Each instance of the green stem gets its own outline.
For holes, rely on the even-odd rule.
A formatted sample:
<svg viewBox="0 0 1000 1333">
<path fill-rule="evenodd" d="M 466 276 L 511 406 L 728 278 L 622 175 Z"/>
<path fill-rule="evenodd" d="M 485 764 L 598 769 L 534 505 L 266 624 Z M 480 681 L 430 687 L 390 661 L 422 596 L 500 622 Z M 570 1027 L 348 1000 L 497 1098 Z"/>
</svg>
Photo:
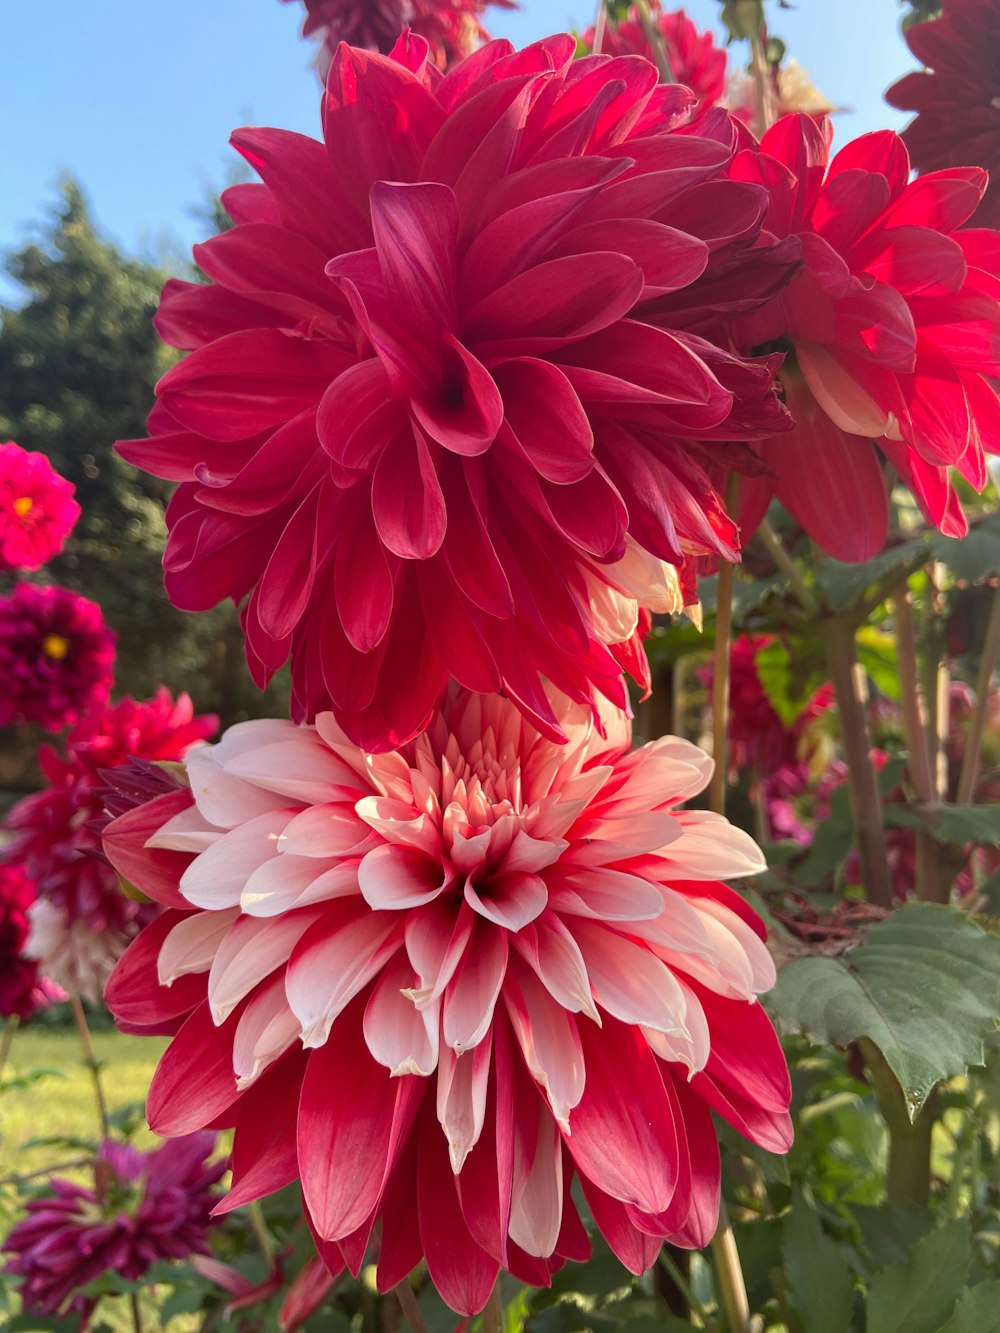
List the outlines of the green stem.
<svg viewBox="0 0 1000 1333">
<path fill-rule="evenodd" d="M 499 1278 L 494 1286 L 483 1312 L 483 1333 L 503 1333 L 503 1309 L 499 1283 Z"/>
<path fill-rule="evenodd" d="M 138 1295 L 135 1293 L 130 1293 L 130 1306 L 132 1322 L 134 1333 L 143 1333 L 143 1325 Z"/>
<path fill-rule="evenodd" d="M 107 1106 L 100 1075 L 100 1066 L 94 1052 L 88 1024 L 81 1000 L 75 992 L 70 992 L 69 1000 L 84 1052 L 84 1061 L 90 1072 L 93 1084 L 102 1138 L 106 1139 L 110 1137 L 110 1125 Z"/>
<path fill-rule="evenodd" d="M 851 620 L 832 617 L 821 624 L 836 699 L 841 741 L 847 768 L 849 797 L 855 828 L 863 881 L 870 900 L 880 906 L 891 909 L 893 899 L 887 859 L 881 800 L 877 782 L 867 717 L 865 678 L 856 655 L 855 626 Z"/>
<path fill-rule="evenodd" d="M 427 1328 L 408 1277 L 405 1278 L 392 1289 L 398 1301 L 412 1333 L 428 1333 Z"/>
<path fill-rule="evenodd" d="M 9 1058 L 14 1038 L 20 1023 L 19 1015 L 11 1014 L 7 1019 L 0 1037 L 0 1080 L 2 1080 Z"/>
<path fill-rule="evenodd" d="M 659 73 L 661 83 L 671 84 L 676 81 L 672 70 L 666 45 L 661 31 L 654 22 L 646 0 L 635 0 L 635 8 L 645 37 L 653 55 L 653 59 Z"/>
<path fill-rule="evenodd" d="M 725 1203 L 721 1201 L 720 1206 L 719 1224 L 712 1242 L 712 1252 L 719 1283 L 721 1302 L 726 1314 L 728 1333 L 750 1333 L 751 1328 L 748 1294 L 737 1247 Z"/>
<path fill-rule="evenodd" d="M 820 611 L 819 603 L 806 583 L 797 565 L 785 548 L 769 522 L 764 518 L 758 528 L 757 535 L 777 566 L 788 576 L 797 598 L 804 609 L 812 615 L 818 615 Z"/>
<path fill-rule="evenodd" d="M 727 744 L 729 720 L 730 660 L 732 632 L 732 605 L 735 565 L 723 559 L 720 563 L 718 578 L 715 640 L 713 661 L 712 729 L 714 767 L 709 790 L 710 809 L 721 814 L 725 813 L 728 766 Z M 731 515 L 737 513 L 740 481 L 738 474 L 729 474 L 726 491 L 726 512 Z"/>
<path fill-rule="evenodd" d="M 913 1204 L 926 1209 L 930 1196 L 930 1161 L 931 1139 L 935 1117 L 935 1093 L 930 1097 L 915 1119 L 911 1121 L 900 1085 L 878 1048 L 868 1038 L 860 1038 L 858 1044 L 873 1081 L 880 1109 L 889 1131 L 889 1158 L 887 1178 L 887 1198 L 890 1203 Z"/>
<path fill-rule="evenodd" d="M 955 798 L 957 804 L 968 804 L 973 799 L 979 767 L 981 745 L 985 724 L 993 675 L 1000 655 L 1000 584 L 994 589 L 991 607 L 976 683 L 976 699 L 966 736 L 962 764 Z"/>
</svg>

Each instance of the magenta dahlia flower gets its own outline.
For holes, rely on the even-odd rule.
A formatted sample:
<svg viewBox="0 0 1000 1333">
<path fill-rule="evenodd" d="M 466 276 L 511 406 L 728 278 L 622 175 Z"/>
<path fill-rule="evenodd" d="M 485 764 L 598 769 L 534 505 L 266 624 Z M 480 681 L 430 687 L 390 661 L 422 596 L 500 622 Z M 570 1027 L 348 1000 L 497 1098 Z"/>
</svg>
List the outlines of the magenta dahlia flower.
<svg viewBox="0 0 1000 1333">
<path fill-rule="evenodd" d="M 40 975 L 38 962 L 27 956 L 25 951 L 29 932 L 28 912 L 36 896 L 35 884 L 22 866 L 17 862 L 0 861 L 0 1018 L 16 1017 L 24 1021 L 58 996 L 58 990 Z"/>
<path fill-rule="evenodd" d="M 57 473 L 43 454 L 26 451 L 12 441 L 0 443 L 0 571 L 37 569 L 60 552 L 80 513 L 80 507 L 73 498 L 74 485 Z"/>
<path fill-rule="evenodd" d="M 99 1282 L 110 1271 L 133 1282 L 143 1277 L 153 1263 L 207 1253 L 211 1211 L 219 1196 L 212 1188 L 226 1171 L 225 1158 L 208 1162 L 215 1148 L 215 1134 L 199 1133 L 173 1140 L 148 1153 L 107 1139 L 101 1146 L 95 1166 L 96 1188 L 89 1188 L 54 1176 L 48 1183 L 52 1193 L 30 1199 L 26 1217 L 15 1226 L 2 1245 L 9 1257 L 4 1272 L 21 1280 L 18 1289 L 25 1314 L 42 1316 L 79 1314 L 79 1329 L 86 1329 L 100 1294 Z"/>
<path fill-rule="evenodd" d="M 603 738 L 588 709 L 552 697 L 566 745 L 549 741 L 502 697 L 451 692 L 426 732 L 399 752 L 366 754 L 324 713 L 313 728 L 279 720 L 244 722 L 186 758 L 191 790 L 167 794 L 118 818 L 105 831 L 105 850 L 117 869 L 165 908 L 120 960 L 105 992 L 110 1010 L 132 1030 L 176 1033 L 153 1079 L 146 1112 L 156 1132 L 176 1135 L 210 1124 L 235 1126 L 231 1209 L 300 1178 L 310 1223 L 328 1263 L 358 1271 L 379 1221 L 378 1282 L 385 1291 L 425 1257 L 434 1283 L 452 1309 L 467 1315 L 482 1309 L 500 1266 L 531 1285 L 545 1285 L 565 1259 L 585 1259 L 589 1247 L 569 1189 L 576 1175 L 598 1227 L 632 1272 L 648 1268 L 663 1241 L 702 1247 L 716 1228 L 719 1197 L 719 1156 L 711 1110 L 768 1150 L 784 1151 L 790 1142 L 789 1081 L 779 1043 L 756 997 L 775 975 L 758 918 L 720 878 L 746 876 L 764 868 L 756 844 L 720 816 L 680 806 L 707 784 L 712 761 L 687 741 L 667 737 L 629 754 L 629 724 L 610 707 L 602 712 Z"/>
<path fill-rule="evenodd" d="M 759 148 L 738 153 L 731 170 L 736 177 L 765 183 L 772 196 L 767 225 L 775 234 L 799 236 L 806 265 L 788 288 L 763 309 L 732 325 L 741 346 L 778 347 L 789 352 L 780 376 L 796 429 L 759 446 L 761 458 L 774 475 L 773 492 L 825 551 L 843 560 L 865 560 L 882 548 L 889 520 L 883 460 L 887 457 L 929 521 L 951 536 L 962 536 L 968 528 L 948 472 L 952 466 L 978 491 L 986 483 L 986 452 L 1000 452 L 1000 401 L 989 377 L 1000 376 L 1000 242 L 993 232 L 960 229 L 974 212 L 985 190 L 986 176 L 980 168 L 955 168 L 909 181 L 910 162 L 900 137 L 888 131 L 861 136 L 829 161 L 830 123 L 800 115 L 783 118 L 765 134 Z M 744 529 L 753 530 L 772 488 L 756 478 L 745 485 Z"/>
<path fill-rule="evenodd" d="M 748 446 L 730 443 L 770 434 L 786 421 L 772 389 L 775 359 L 742 360 L 699 336 L 722 315 L 753 309 L 785 282 L 799 250 L 796 241 L 758 243 L 766 199 L 760 186 L 725 180 L 735 130 L 722 111 L 709 127 L 718 139 L 680 132 L 694 100 L 685 88 L 656 86 L 656 70 L 639 57 L 573 59 L 573 38 L 552 37 L 518 54 L 506 42 L 491 42 L 442 78 L 428 62 L 426 42 L 412 37 L 387 58 L 341 45 L 331 71 L 324 107 L 326 144 L 276 129 L 240 130 L 233 140 L 265 182 L 237 186 L 225 196 L 237 226 L 196 249 L 211 284 L 169 282 L 156 321 L 163 338 L 192 352 L 160 381 L 149 440 L 120 443 L 122 456 L 180 484 L 169 508 L 166 583 L 174 603 L 190 611 L 249 596 L 243 615 L 250 666 L 262 682 L 291 654 L 295 715 L 310 718 L 329 707 L 354 741 L 376 751 L 406 742 L 424 728 L 450 676 L 475 692 L 505 691 L 546 735 L 561 735 L 539 676 L 591 707 L 597 693 L 628 706 L 614 646 L 630 639 L 649 588 L 672 585 L 685 553 L 710 551 L 733 560 L 738 536 L 706 474 L 719 449 L 738 468 Z"/>
<path fill-rule="evenodd" d="M 489 3 L 504 9 L 517 7 L 509 0 L 302 0 L 307 10 L 302 35 L 317 38 L 321 44 L 317 67 L 324 80 L 340 41 L 362 49 L 389 54 L 393 49 L 405 28 L 427 41 L 431 60 L 442 71 L 468 54 L 489 37 L 480 19 Z"/>
<path fill-rule="evenodd" d="M 0 598 L 0 726 L 21 722 L 40 723 L 47 731 L 57 731 L 76 722 L 83 714 L 104 704 L 111 690 L 115 658 L 116 634 L 108 627 L 97 604 L 65 588 L 20 583 L 9 596 Z"/>
<path fill-rule="evenodd" d="M 915 166 L 923 172 L 974 163 L 989 170 L 991 183 L 971 221 L 977 227 L 1000 227 L 1000 54 L 998 50 L 998 16 L 995 0 L 944 0 L 941 17 L 911 26 L 905 34 L 907 45 L 927 69 L 904 76 L 885 93 L 890 106 L 918 113 L 901 134 Z"/>
<path fill-rule="evenodd" d="M 195 717 L 191 699 L 184 693 L 175 700 L 165 688 L 147 701 L 125 700 L 92 710 L 65 738 L 62 753 L 51 746 L 41 747 L 40 762 L 48 787 L 19 801 L 6 816 L 3 826 L 12 836 L 5 850 L 10 859 L 21 861 L 37 887 L 38 899 L 30 911 L 31 929 L 27 950 L 41 960 L 46 974 L 65 987 L 97 1000 L 110 968 L 139 924 L 150 918 L 151 910 L 121 893 L 116 874 L 100 854 L 100 840 L 93 827 L 103 813 L 108 771 L 134 758 L 156 761 L 178 761 L 193 743 L 213 735 L 218 723 L 213 715 Z"/>
<path fill-rule="evenodd" d="M 662 37 L 663 49 L 673 80 L 690 88 L 696 95 L 700 110 L 720 104 L 726 90 L 727 56 L 723 49 L 716 47 L 712 32 L 699 30 L 683 9 L 663 13 L 658 0 L 654 0 L 650 7 L 652 20 Z M 613 56 L 640 55 L 655 63 L 656 57 L 634 6 L 621 23 L 607 25 L 602 42 L 602 52 Z M 595 31 L 592 26 L 583 33 L 581 40 L 587 50 L 593 50 Z"/>
</svg>

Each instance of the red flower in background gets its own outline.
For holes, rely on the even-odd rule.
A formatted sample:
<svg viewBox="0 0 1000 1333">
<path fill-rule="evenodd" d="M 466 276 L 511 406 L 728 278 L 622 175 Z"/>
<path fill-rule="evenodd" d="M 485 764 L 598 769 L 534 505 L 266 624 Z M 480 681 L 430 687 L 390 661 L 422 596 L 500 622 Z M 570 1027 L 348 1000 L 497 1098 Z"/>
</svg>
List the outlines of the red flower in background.
<svg viewBox="0 0 1000 1333">
<path fill-rule="evenodd" d="M 22 864 L 37 888 L 38 899 L 31 912 L 32 932 L 27 949 L 43 961 L 45 972 L 61 985 L 97 999 L 108 971 L 139 923 L 149 919 L 150 909 L 122 894 L 116 874 L 100 854 L 100 841 L 92 826 L 102 815 L 107 780 L 103 772 L 134 758 L 162 761 L 179 760 L 194 743 L 212 736 L 218 724 L 214 715 L 196 717 L 190 698 L 184 693 L 176 700 L 163 688 L 148 701 L 125 700 L 93 709 L 64 739 L 62 751 L 43 745 L 39 758 L 48 787 L 17 802 L 2 823 L 13 835 L 4 850 L 7 860 Z"/>
<path fill-rule="evenodd" d="M 212 1163 L 206 1160 L 215 1149 L 215 1134 L 201 1133 L 173 1140 L 150 1152 L 105 1140 L 95 1163 L 96 1190 L 54 1176 L 47 1182 L 50 1193 L 28 1200 L 26 1214 L 2 1243 L 9 1257 L 4 1272 L 20 1279 L 18 1291 L 25 1313 L 39 1316 L 80 1315 L 79 1329 L 86 1330 L 98 1298 L 86 1289 L 112 1271 L 132 1282 L 142 1278 L 154 1263 L 207 1253 L 211 1211 L 219 1196 L 212 1188 L 227 1170 L 224 1157 Z"/>
<path fill-rule="evenodd" d="M 87 711 L 104 705 L 113 684 L 116 636 L 106 624 L 99 605 L 67 589 L 21 583 L 0 604 L 0 727 L 18 722 L 39 723 L 48 731 L 57 731 L 76 722 Z"/>
<path fill-rule="evenodd" d="M 886 92 L 890 106 L 919 113 L 901 134 L 915 166 L 923 172 L 973 163 L 989 170 L 992 182 L 971 220 L 973 226 L 1000 228 L 1000 51 L 998 47 L 998 13 L 995 0 L 943 0 L 942 17 L 911 26 L 905 35 L 909 48 L 928 69 L 906 75 Z"/>
<path fill-rule="evenodd" d="M 443 71 L 490 38 L 480 19 L 489 3 L 504 9 L 517 7 L 511 0 L 303 0 L 307 12 L 302 35 L 316 37 L 323 44 L 316 63 L 321 76 L 325 79 L 338 45 L 342 42 L 363 49 L 390 54 L 405 28 L 427 40 L 432 61 Z"/>
<path fill-rule="evenodd" d="M 759 446 L 760 457 L 773 472 L 775 481 L 751 480 L 744 487 L 743 527 L 751 532 L 773 492 L 828 553 L 845 560 L 865 560 L 881 549 L 889 520 L 883 454 L 911 490 L 927 520 L 951 536 L 962 536 L 968 527 L 948 475 L 952 466 L 978 491 L 986 483 L 986 452 L 1000 452 L 1000 402 L 988 377 L 1000 375 L 1000 237 L 991 232 L 959 229 L 975 211 L 986 185 L 980 168 L 955 168 L 909 181 L 909 159 L 900 138 L 891 132 L 870 133 L 849 144 L 828 164 L 830 125 L 799 115 L 784 118 L 768 131 L 759 146 L 736 155 L 732 175 L 766 185 L 772 198 L 766 226 L 777 235 L 797 235 L 803 247 L 805 269 L 768 306 L 730 326 L 740 345 L 788 348 L 780 376 L 796 429 Z"/>
<path fill-rule="evenodd" d="M 604 740 L 587 710 L 553 698 L 568 743 L 558 746 L 535 731 L 508 700 L 455 691 L 424 734 L 401 752 L 369 756 L 350 743 L 328 713 L 312 728 L 274 720 L 243 723 L 186 761 L 192 790 L 167 794 L 118 818 L 105 831 L 105 850 L 122 874 L 160 901 L 165 911 L 132 945 L 107 985 L 107 1005 L 132 1029 L 177 1032 L 151 1085 L 147 1114 L 158 1133 L 182 1133 L 209 1123 L 235 1125 L 232 1209 L 301 1177 L 306 1208 L 327 1262 L 358 1271 L 379 1220 L 378 1287 L 389 1290 L 426 1256 L 431 1278 L 451 1307 L 467 1316 L 482 1309 L 501 1265 L 530 1285 L 546 1285 L 565 1259 L 585 1259 L 589 1248 L 569 1188 L 577 1174 L 592 1215 L 621 1261 L 636 1273 L 650 1266 L 665 1236 L 687 1247 L 706 1245 L 717 1224 L 720 1160 L 709 1108 L 772 1152 L 789 1146 L 788 1077 L 779 1043 L 756 997 L 775 977 L 759 920 L 719 878 L 754 874 L 764 863 L 750 837 L 710 812 L 680 808 L 707 784 L 712 763 L 695 745 L 668 736 L 629 754 L 630 729 L 620 713 L 603 711 Z"/>
<path fill-rule="evenodd" d="M 226 192 L 237 226 L 196 249 L 211 284 L 168 282 L 156 323 L 163 338 L 192 352 L 160 382 L 150 440 L 121 443 L 122 456 L 181 484 L 169 507 L 165 581 L 173 601 L 188 611 L 250 596 L 243 615 L 250 664 L 262 683 L 291 655 L 295 715 L 310 717 L 331 706 L 348 735 L 373 751 L 402 743 L 424 728 L 450 676 L 474 692 L 504 690 L 546 735 L 560 735 L 539 676 L 593 708 L 597 693 L 628 707 L 615 646 L 633 638 L 639 615 L 638 591 L 669 583 L 687 553 L 709 551 L 735 559 L 736 533 L 705 471 L 718 449 L 738 467 L 748 448 L 720 442 L 762 437 L 786 423 L 772 392 L 773 362 L 737 358 L 699 336 L 724 314 L 753 309 L 783 284 L 797 259 L 797 243 L 757 244 L 766 199 L 759 187 L 726 180 L 734 128 L 722 112 L 708 127 L 719 139 L 672 132 L 690 115 L 691 95 L 680 87 L 657 87 L 655 68 L 637 57 L 573 59 L 574 39 L 556 36 L 519 53 L 494 41 L 441 79 L 418 38 L 400 43 L 393 59 L 340 46 L 324 105 L 327 144 L 275 129 L 240 130 L 234 141 L 264 179 Z"/>
<path fill-rule="evenodd" d="M 35 885 L 21 865 L 0 862 L 0 1017 L 7 1018 L 13 1016 L 26 1020 L 57 996 L 56 989 L 40 976 L 37 961 L 26 956 L 25 949 L 29 931 L 28 910 L 36 896 Z"/>
<path fill-rule="evenodd" d="M 721 102 L 726 86 L 727 58 L 724 50 L 715 46 L 713 33 L 699 30 L 683 9 L 664 13 L 654 0 L 651 18 L 662 36 L 664 50 L 673 82 L 687 86 L 697 95 L 699 110 L 713 106 Z M 614 56 L 640 55 L 656 64 L 656 57 L 635 9 L 631 8 L 626 19 L 617 25 L 609 24 L 605 30 L 602 43 L 602 53 Z M 587 49 L 592 51 L 595 31 L 591 26 L 582 34 L 581 41 Z"/>
<path fill-rule="evenodd" d="M 35 569 L 45 564 L 60 552 L 80 513 L 80 507 L 73 498 L 74 486 L 57 473 L 43 454 L 25 451 L 15 442 L 0 443 L 0 571 Z"/>
</svg>

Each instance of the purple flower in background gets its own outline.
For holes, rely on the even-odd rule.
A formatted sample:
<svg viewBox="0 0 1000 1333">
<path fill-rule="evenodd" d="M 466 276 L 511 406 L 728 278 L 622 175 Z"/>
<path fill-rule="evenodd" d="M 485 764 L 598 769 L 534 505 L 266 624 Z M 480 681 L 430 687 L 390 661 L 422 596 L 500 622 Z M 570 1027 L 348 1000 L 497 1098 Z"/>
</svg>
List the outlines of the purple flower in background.
<svg viewBox="0 0 1000 1333">
<path fill-rule="evenodd" d="M 224 1157 L 209 1163 L 215 1144 L 215 1134 L 204 1132 L 175 1139 L 148 1153 L 110 1140 L 102 1143 L 95 1166 L 96 1189 L 58 1178 L 49 1180 L 50 1194 L 28 1201 L 26 1217 L 12 1230 L 3 1247 L 9 1258 L 4 1271 L 21 1279 L 19 1292 L 25 1313 L 43 1316 L 80 1314 L 80 1329 L 86 1329 L 99 1297 L 91 1287 L 110 1271 L 135 1282 L 156 1262 L 209 1253 L 208 1232 L 217 1195 L 212 1189 L 227 1169 Z"/>
</svg>

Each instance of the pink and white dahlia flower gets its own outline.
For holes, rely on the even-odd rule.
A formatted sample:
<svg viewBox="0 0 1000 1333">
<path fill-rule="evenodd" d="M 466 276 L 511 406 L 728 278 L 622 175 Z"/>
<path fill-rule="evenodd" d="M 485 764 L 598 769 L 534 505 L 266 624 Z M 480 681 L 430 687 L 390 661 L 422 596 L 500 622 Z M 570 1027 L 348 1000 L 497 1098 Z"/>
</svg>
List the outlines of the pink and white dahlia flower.
<svg viewBox="0 0 1000 1333">
<path fill-rule="evenodd" d="M 14 1016 L 24 1021 L 58 996 L 58 989 L 40 975 L 37 961 L 29 957 L 25 951 L 29 932 L 29 912 L 36 895 L 35 885 L 20 863 L 0 861 L 0 1018 L 5 1019 Z"/>
<path fill-rule="evenodd" d="M 25 450 L 12 441 L 0 443 L 0 572 L 39 568 L 60 552 L 80 513 L 80 507 L 73 498 L 74 486 L 54 470 L 45 455 Z"/>
<path fill-rule="evenodd" d="M 987 483 L 986 453 L 1000 453 L 1000 404 L 994 383 L 1000 375 L 1000 234 L 965 226 L 986 191 L 986 173 L 977 166 L 942 170 L 910 182 L 910 159 L 900 137 L 888 131 L 862 135 L 829 160 L 832 131 L 829 121 L 799 115 L 785 117 L 733 161 L 733 175 L 765 184 L 772 197 L 766 227 L 775 234 L 798 236 L 806 264 L 785 291 L 757 312 L 730 326 L 740 346 L 787 350 L 780 377 L 796 428 L 759 446 L 779 500 L 825 550 L 841 560 L 865 560 L 883 548 L 889 521 L 883 461 L 887 458 L 930 522 L 952 537 L 964 536 L 968 526 L 949 474 L 952 467 L 977 491 Z M 744 528 L 751 531 L 768 503 L 772 486 L 753 478 L 745 488 Z"/>
<path fill-rule="evenodd" d="M 63 587 L 20 583 L 9 596 L 0 598 L 0 727 L 22 722 L 41 724 L 47 731 L 57 731 L 76 722 L 86 711 L 99 708 L 106 702 L 113 683 L 116 637 L 105 621 L 99 605 Z"/>
<path fill-rule="evenodd" d="M 120 443 L 122 456 L 180 485 L 169 507 L 165 583 L 176 605 L 198 611 L 229 597 L 242 602 L 249 663 L 262 683 L 291 655 L 295 716 L 309 718 L 330 708 L 347 734 L 370 751 L 406 743 L 426 726 L 450 676 L 474 692 L 504 691 L 547 736 L 562 734 L 539 677 L 593 709 L 597 694 L 628 707 L 616 646 L 633 637 L 641 601 L 655 584 L 676 601 L 677 568 L 689 552 L 736 558 L 738 536 L 705 470 L 720 453 L 737 469 L 748 448 L 731 442 L 769 435 L 788 421 L 772 390 L 776 359 L 742 360 L 700 336 L 723 316 L 752 310 L 786 282 L 800 250 L 795 239 L 759 244 L 767 192 L 726 178 L 735 130 L 724 112 L 713 113 L 712 137 L 682 132 L 694 102 L 688 89 L 657 85 L 656 69 L 640 57 L 573 59 L 575 40 L 563 35 L 520 51 L 493 41 L 441 77 L 420 38 L 401 40 L 391 58 L 340 46 L 324 100 L 325 143 L 276 129 L 241 129 L 233 140 L 264 182 L 234 186 L 224 197 L 237 225 L 196 249 L 209 283 L 168 282 L 156 320 L 161 337 L 190 354 L 161 380 L 147 440 Z"/>
<path fill-rule="evenodd" d="M 425 1257 L 434 1283 L 453 1309 L 467 1315 L 482 1308 L 501 1266 L 531 1285 L 545 1285 L 565 1259 L 585 1259 L 589 1248 L 569 1188 L 578 1175 L 591 1213 L 617 1255 L 635 1273 L 650 1266 L 663 1240 L 702 1247 L 715 1230 L 719 1198 L 719 1159 L 712 1109 L 759 1145 L 781 1152 L 790 1144 L 789 1081 L 779 1043 L 756 997 L 775 977 L 761 922 L 722 878 L 751 875 L 765 864 L 754 842 L 720 816 L 681 806 L 707 784 L 712 762 L 693 744 L 669 736 L 630 753 L 628 722 L 606 709 L 603 738 L 588 709 L 552 698 L 566 745 L 553 744 L 502 697 L 451 693 L 422 736 L 395 753 L 365 754 L 326 713 L 311 727 L 278 720 L 242 723 L 186 758 L 191 790 L 166 794 L 117 818 L 105 831 L 104 848 L 120 873 L 162 904 L 164 911 L 132 944 L 108 983 L 105 1000 L 129 1030 L 176 1033 L 154 1077 L 146 1110 L 157 1133 L 182 1134 L 207 1124 L 235 1126 L 231 1209 L 300 1178 L 308 1217 L 328 1263 L 358 1271 L 370 1243 L 377 1244 L 378 1282 L 388 1290 Z"/>
<path fill-rule="evenodd" d="M 212 1207 L 218 1196 L 212 1188 L 226 1171 L 225 1158 L 207 1161 L 215 1149 L 215 1135 L 206 1132 L 176 1139 L 148 1153 L 107 1139 L 101 1146 L 95 1165 L 96 1189 L 55 1177 L 48 1182 L 51 1192 L 29 1200 L 26 1215 L 12 1230 L 1 1246 L 9 1259 L 3 1271 L 20 1280 L 18 1290 L 25 1314 L 42 1316 L 79 1314 L 78 1329 L 86 1330 L 99 1297 L 101 1280 L 111 1271 L 133 1282 L 143 1277 L 153 1263 L 207 1253 Z"/>
</svg>

